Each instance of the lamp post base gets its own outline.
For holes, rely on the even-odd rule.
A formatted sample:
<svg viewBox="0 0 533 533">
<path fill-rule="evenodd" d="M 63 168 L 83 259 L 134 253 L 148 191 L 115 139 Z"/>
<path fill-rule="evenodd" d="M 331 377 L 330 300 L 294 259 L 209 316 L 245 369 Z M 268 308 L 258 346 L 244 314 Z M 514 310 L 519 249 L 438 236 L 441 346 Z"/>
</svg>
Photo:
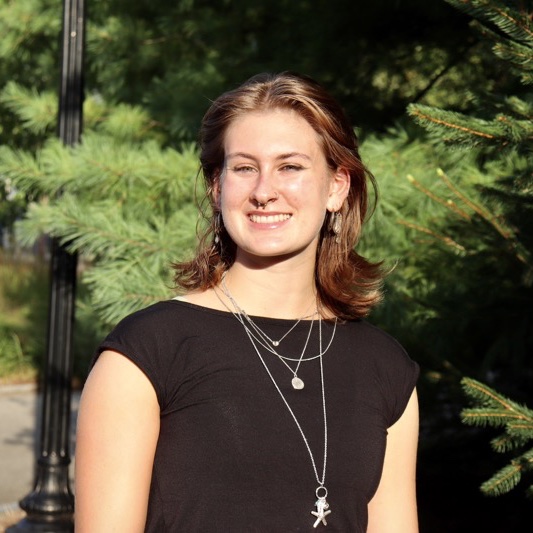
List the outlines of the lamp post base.
<svg viewBox="0 0 533 533">
<path fill-rule="evenodd" d="M 74 498 L 70 490 L 68 480 L 68 461 L 48 461 L 40 459 L 38 466 L 37 482 L 35 489 L 20 501 L 19 506 L 26 513 L 25 517 L 16 524 L 7 528 L 5 533 L 72 533 L 74 529 L 73 513 L 74 509 Z"/>
<path fill-rule="evenodd" d="M 31 518 L 25 518 L 16 524 L 7 528 L 5 533 L 26 533 L 30 532 L 35 533 L 72 533 L 74 530 L 73 520 L 62 520 L 51 522 L 42 522 L 30 519 Z"/>
</svg>

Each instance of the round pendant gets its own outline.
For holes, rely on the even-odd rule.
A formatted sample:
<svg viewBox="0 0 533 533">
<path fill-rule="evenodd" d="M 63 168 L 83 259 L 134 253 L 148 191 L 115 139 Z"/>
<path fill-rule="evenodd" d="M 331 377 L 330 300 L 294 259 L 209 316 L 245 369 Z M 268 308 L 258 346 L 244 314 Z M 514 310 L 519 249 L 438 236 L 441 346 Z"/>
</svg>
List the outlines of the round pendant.
<svg viewBox="0 0 533 533">
<path fill-rule="evenodd" d="M 272 342 L 273 346 L 277 347 L 278 345 L 279 347 L 279 341 L 274 341 Z"/>
<path fill-rule="evenodd" d="M 301 379 L 296 376 L 294 376 L 291 382 L 294 389 L 299 390 L 300 390 L 304 388 L 304 383 Z"/>
</svg>

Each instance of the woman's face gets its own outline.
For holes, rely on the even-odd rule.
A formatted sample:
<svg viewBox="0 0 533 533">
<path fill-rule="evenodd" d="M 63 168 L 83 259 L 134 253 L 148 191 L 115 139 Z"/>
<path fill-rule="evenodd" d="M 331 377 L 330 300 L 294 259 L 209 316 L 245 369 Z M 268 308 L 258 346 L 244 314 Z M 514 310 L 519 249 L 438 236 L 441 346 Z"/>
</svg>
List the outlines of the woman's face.
<svg viewBox="0 0 533 533">
<path fill-rule="evenodd" d="M 280 109 L 249 113 L 235 120 L 227 129 L 225 139 L 225 160 L 216 194 L 216 199 L 221 210 L 225 227 L 237 247 L 236 261 L 249 259 L 254 263 L 263 262 L 267 259 L 297 256 L 314 262 L 320 232 L 327 210 L 338 210 L 346 197 L 350 180 L 348 172 L 341 168 L 334 170 L 328 167 L 319 137 L 307 121 L 294 111 Z"/>
</svg>

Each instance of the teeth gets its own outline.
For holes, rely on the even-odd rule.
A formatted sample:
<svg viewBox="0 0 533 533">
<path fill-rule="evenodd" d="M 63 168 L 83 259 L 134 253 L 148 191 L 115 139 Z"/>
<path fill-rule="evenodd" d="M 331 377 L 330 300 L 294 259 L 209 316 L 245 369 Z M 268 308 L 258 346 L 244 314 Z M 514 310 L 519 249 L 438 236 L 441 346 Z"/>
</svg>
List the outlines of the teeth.
<svg viewBox="0 0 533 533">
<path fill-rule="evenodd" d="M 276 215 L 250 215 L 250 220 L 255 223 L 260 223 L 264 224 L 281 222 L 289 219 L 291 215 L 287 214 L 280 214 Z"/>
</svg>

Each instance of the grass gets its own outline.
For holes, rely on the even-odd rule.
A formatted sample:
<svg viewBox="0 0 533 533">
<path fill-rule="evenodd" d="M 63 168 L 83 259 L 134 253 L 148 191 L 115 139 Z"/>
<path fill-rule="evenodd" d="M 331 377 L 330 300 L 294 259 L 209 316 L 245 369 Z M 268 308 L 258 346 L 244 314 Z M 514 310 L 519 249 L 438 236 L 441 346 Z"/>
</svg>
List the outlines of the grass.
<svg viewBox="0 0 533 533">
<path fill-rule="evenodd" d="M 34 382 L 38 379 L 45 360 L 49 299 L 49 259 L 45 256 L 28 253 L 22 254 L 11 254 L 0 250 L 0 384 Z M 76 305 L 78 312 L 82 307 L 83 311 L 77 313 L 73 335 L 73 376 L 76 381 L 83 381 L 86 376 L 89 359 L 101 335 L 98 319 L 90 311 L 90 307 L 86 301 L 88 296 L 83 287 L 78 284 Z"/>
<path fill-rule="evenodd" d="M 20 255 L 16 256 L 3 252 L 0 257 L 1 261 L 0 268 L 0 382 L 25 382 L 35 380 L 38 374 L 39 364 L 42 359 L 44 343 L 42 339 L 46 330 L 47 313 L 44 303 L 48 297 L 47 276 L 42 264 L 46 262 L 29 255 Z"/>
<path fill-rule="evenodd" d="M 12 332 L 8 328 L 4 328 L 4 331 L 0 330 L 0 383 L 21 383 L 35 381 L 37 374 L 35 367 L 23 351 L 19 338 L 16 333 Z"/>
</svg>

